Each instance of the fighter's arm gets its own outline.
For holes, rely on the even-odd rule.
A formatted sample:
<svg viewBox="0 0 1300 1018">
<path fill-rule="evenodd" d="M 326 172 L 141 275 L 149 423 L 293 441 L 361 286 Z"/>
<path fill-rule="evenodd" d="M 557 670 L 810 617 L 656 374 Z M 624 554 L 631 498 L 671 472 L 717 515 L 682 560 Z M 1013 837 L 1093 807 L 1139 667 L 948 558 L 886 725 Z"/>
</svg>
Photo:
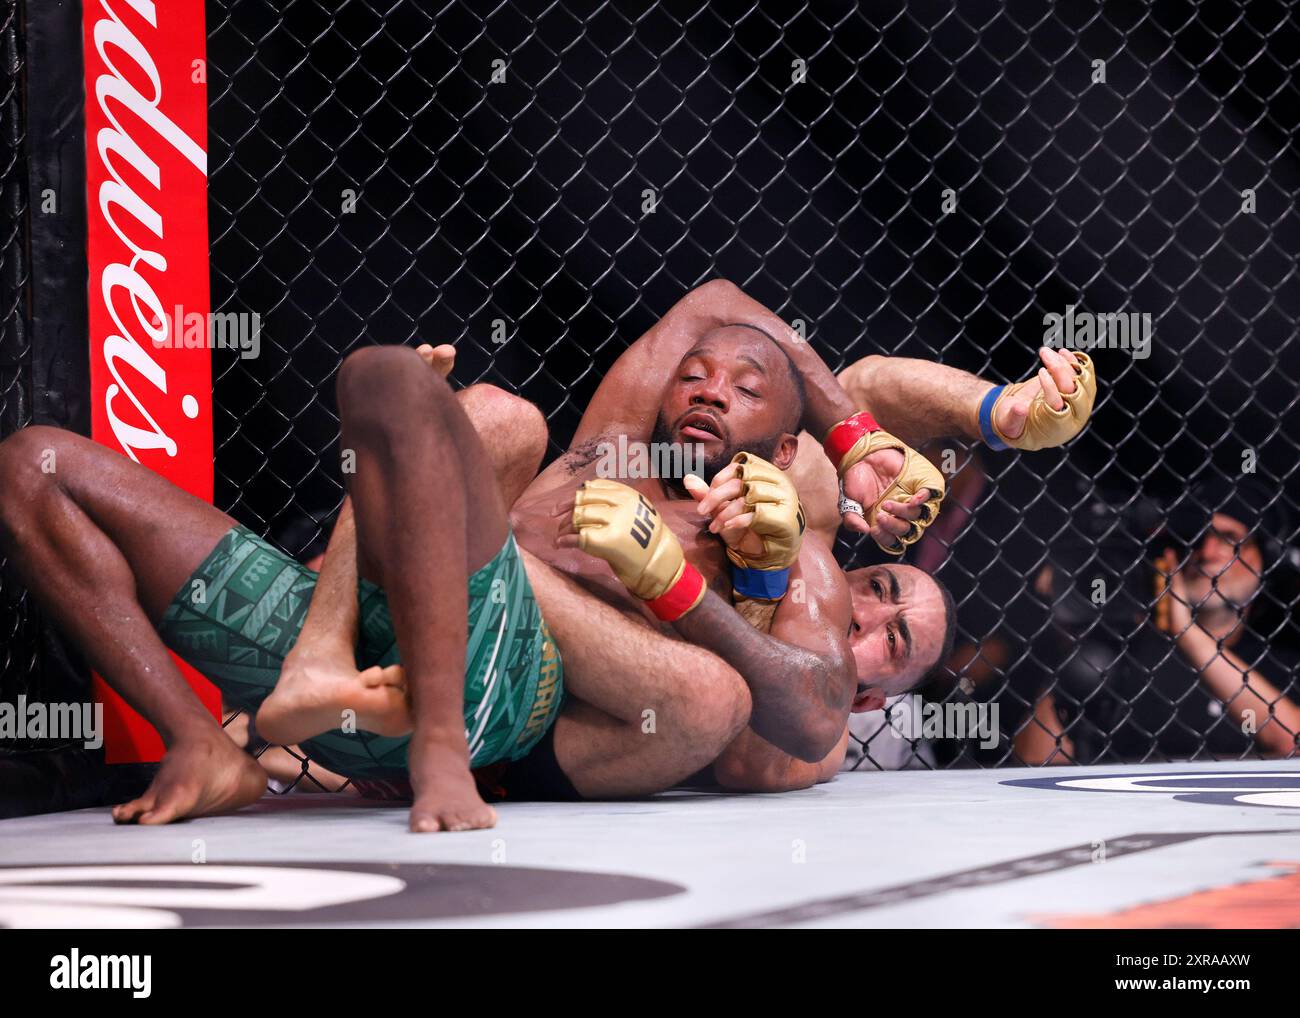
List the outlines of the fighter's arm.
<svg viewBox="0 0 1300 1018">
<path fill-rule="evenodd" d="M 761 543 L 782 561 L 772 560 L 766 552 L 747 553 L 745 572 L 768 573 L 749 580 L 765 591 L 787 578 L 794 593 L 780 604 L 770 634 L 754 630 L 720 594 L 708 589 L 701 574 L 687 561 L 678 540 L 653 504 L 641 493 L 619 482 L 600 479 L 585 482 L 575 493 L 571 508 L 565 502 L 557 506 L 557 547 L 576 547 L 607 562 L 618 579 L 661 620 L 692 642 L 716 653 L 748 681 L 752 700 L 751 726 L 780 749 L 802 760 L 817 761 L 829 754 L 840 734 L 857 681 L 847 638 L 852 606 L 847 585 L 828 548 L 816 542 L 786 570 L 791 541 L 779 541 L 774 530 L 794 531 L 797 527 L 789 503 L 793 488 L 781 493 L 777 502 L 766 503 L 761 522 L 734 523 L 767 530 L 771 511 L 784 518 Z M 753 482 L 766 492 L 772 481 Z M 723 482 L 740 488 L 739 479 Z"/>
<path fill-rule="evenodd" d="M 635 440 L 648 440 L 674 369 L 705 333 L 729 323 L 754 325 L 771 335 L 788 355 L 803 378 L 807 396 L 804 426 L 822 438 L 833 425 L 854 413 L 856 407 L 819 355 L 776 315 L 728 281 L 718 279 L 694 288 L 620 356 L 603 378 L 580 423 L 574 438 L 575 445 L 615 430 Z"/>
<path fill-rule="evenodd" d="M 726 748 L 713 765 L 713 777 L 720 785 L 736 791 L 775 792 L 794 790 L 831 780 L 843 764 L 848 742 L 846 719 L 857 680 L 850 656 L 848 694 L 844 702 L 837 702 L 825 719 L 838 737 L 830 751 L 816 758 L 802 757 L 790 753 L 764 736 L 751 719 L 751 725 Z M 814 576 L 824 571 L 810 593 L 806 587 L 797 589 L 804 602 L 788 596 L 776 608 L 771 621 L 771 634 L 807 639 L 807 617 L 824 615 L 839 622 L 840 613 L 826 606 L 836 604 L 836 596 L 847 595 L 847 585 L 831 554 L 815 542 L 804 543 L 799 564 L 809 563 Z M 845 635 L 851 611 L 847 608 L 843 614 L 844 627 L 837 631 Z M 824 601 L 820 595 L 822 587 L 831 588 L 831 596 Z M 824 583 L 832 575 L 839 583 Z M 847 653 L 846 634 L 843 642 Z"/>
<path fill-rule="evenodd" d="M 765 738 L 751 726 L 726 748 L 714 765 L 714 778 L 723 786 L 739 791 L 769 792 L 793 790 L 831 779 L 841 766 L 847 749 L 847 727 L 844 720 L 847 710 L 847 704 L 832 716 L 840 727 L 840 738 L 832 750 L 820 760 L 810 761 L 789 754 Z M 828 548 L 804 541 L 800 553 L 800 564 L 817 579 L 811 599 L 802 575 L 800 585 L 790 587 L 798 596 L 788 596 L 775 605 L 743 600 L 737 607 L 749 624 L 760 630 L 797 638 L 800 631 L 806 627 L 807 605 L 813 603 L 813 614 L 823 613 L 826 602 L 819 600 L 820 588 L 825 588 L 831 599 L 848 592 L 844 578 Z"/>
<path fill-rule="evenodd" d="M 671 381 L 671 373 L 702 335 L 724 322 L 719 316 L 731 284 L 722 280 L 713 280 L 691 290 L 645 333 L 625 350 L 605 374 L 582 417 L 573 439 L 575 446 L 615 430 L 634 440 L 648 440 L 665 392 Z"/>
<path fill-rule="evenodd" d="M 846 724 L 837 745 L 823 760 L 811 763 L 794 758 L 764 740 L 750 728 L 742 732 L 727 748 L 712 765 L 713 778 L 718 784 L 732 791 L 751 792 L 781 792 L 801 789 L 832 780 L 843 764 L 847 751 L 849 732 Z"/>
<path fill-rule="evenodd" d="M 838 379 L 857 407 L 867 410 L 888 430 L 915 447 L 937 438 L 958 437 L 973 441 L 987 440 L 989 425 L 996 436 L 1010 440 L 1006 444 L 1021 448 L 1041 448 L 1065 442 L 1085 426 L 1095 397 L 1095 372 L 1088 358 L 1067 350 L 1040 348 L 1042 366 L 1034 377 L 993 394 L 999 386 L 959 369 L 919 359 L 871 355 L 846 367 Z M 990 396 L 985 426 L 981 428 L 980 411 Z"/>
<path fill-rule="evenodd" d="M 672 622 L 676 631 L 692 642 L 718 654 L 745 678 L 750 688 L 753 706 L 749 727 L 765 750 L 816 766 L 831 753 L 841 737 L 856 686 L 856 673 L 847 638 L 851 620 L 851 603 L 847 582 L 828 549 L 813 541 L 805 545 L 791 576 L 792 592 L 777 607 L 769 633 L 753 628 L 725 599 L 710 591 L 697 608 Z"/>
<path fill-rule="evenodd" d="M 824 454 L 820 443 L 805 431 L 799 435 L 798 453 L 788 472 L 796 488 L 805 513 L 807 532 L 816 535 L 828 546 L 833 547 L 843 520 L 838 505 L 838 482 L 836 470 Z M 890 511 L 890 503 L 884 503 L 881 508 Z"/>
<path fill-rule="evenodd" d="M 1156 588 L 1159 596 L 1156 626 L 1172 637 L 1179 651 L 1212 694 L 1220 700 L 1230 717 L 1245 730 L 1253 731 L 1255 739 L 1270 756 L 1287 756 L 1296 752 L 1300 730 L 1300 706 L 1257 670 L 1219 642 L 1218 638 L 1196 623 L 1192 610 L 1194 598 L 1189 592 L 1185 574 L 1179 566 L 1176 554 L 1168 548 L 1160 560 Z"/>
</svg>

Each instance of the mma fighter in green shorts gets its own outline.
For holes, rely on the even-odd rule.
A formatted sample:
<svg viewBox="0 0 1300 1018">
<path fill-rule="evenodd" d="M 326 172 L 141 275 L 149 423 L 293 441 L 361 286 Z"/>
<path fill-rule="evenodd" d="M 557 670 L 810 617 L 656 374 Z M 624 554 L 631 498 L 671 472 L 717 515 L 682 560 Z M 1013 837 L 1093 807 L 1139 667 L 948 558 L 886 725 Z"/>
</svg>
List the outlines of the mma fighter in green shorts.
<svg viewBox="0 0 1300 1018">
<path fill-rule="evenodd" d="M 355 558 L 335 560 L 324 575 L 334 617 L 352 621 L 357 638 L 346 650 L 361 671 L 332 677 L 303 654 L 280 676 L 319 585 L 315 575 L 214 508 L 116 453 L 70 432 L 34 426 L 18 432 L 0 445 L 0 543 L 39 602 L 98 672 L 160 731 L 169 752 L 143 796 L 113 809 L 117 822 L 164 823 L 182 817 L 229 811 L 257 800 L 266 790 L 265 773 L 234 745 L 180 677 L 166 651 L 169 646 L 216 683 L 227 703 L 261 713 L 276 740 L 300 742 L 308 757 L 348 777 L 409 777 L 415 795 L 409 824 L 416 832 L 491 827 L 496 815 L 480 798 L 469 768 L 525 755 L 552 723 L 562 700 L 562 668 L 511 534 L 498 475 L 503 449 L 487 447 L 468 419 L 459 396 L 409 349 L 375 346 L 355 353 L 341 367 L 338 384 L 342 447 L 356 465 L 345 473 L 355 525 Z M 311 642 L 312 654 L 330 651 L 328 639 Z M 532 477 L 542 452 L 539 448 L 524 475 Z"/>
<path fill-rule="evenodd" d="M 120 822 L 156 823 L 239 808 L 262 794 L 265 775 L 226 738 L 172 666 L 159 635 L 218 684 L 229 702 L 256 712 L 260 734 L 278 743 L 301 743 L 311 757 L 349 777 L 410 778 L 414 789 L 413 830 L 469 829 L 494 822 L 469 778 L 469 765 L 508 765 L 503 787 L 517 799 L 520 776 L 511 760 L 551 759 L 531 767 L 589 797 L 641 794 L 671 786 L 720 759 L 747 759 L 753 744 L 762 758 L 728 787 L 774 790 L 808 785 L 837 769 L 847 735 L 822 762 L 822 750 L 803 752 L 818 762 L 793 772 L 787 753 L 773 781 L 766 749 L 747 728 L 780 722 L 776 738 L 838 740 L 849 708 L 942 659 L 941 627 L 915 631 L 916 658 L 897 666 L 874 646 L 892 646 L 898 604 L 853 609 L 852 656 L 838 654 L 837 695 L 761 711 L 750 687 L 766 676 L 773 690 L 788 686 L 792 666 L 818 660 L 818 639 L 844 640 L 849 605 L 786 644 L 726 623 L 731 612 L 699 597 L 677 609 L 691 632 L 675 636 L 649 625 L 618 590 L 648 596 L 593 544 L 586 555 L 561 546 L 553 510 L 574 518 L 578 447 L 538 478 L 546 427 L 536 409 L 487 385 L 455 393 L 409 349 L 382 346 L 351 355 L 338 379 L 344 450 L 356 455 L 356 470 L 346 472 L 356 524 L 345 509 L 318 578 L 240 528 L 227 516 L 109 450 L 57 429 L 27 428 L 0 444 L 0 541 L 36 597 L 87 658 L 162 734 L 169 753 L 147 793 L 113 811 Z M 619 360 L 582 425 L 638 404 L 647 438 L 667 383 L 692 395 L 741 449 L 766 448 L 777 436 L 789 461 L 796 438 L 778 426 L 801 402 L 780 386 L 789 364 L 761 327 L 772 315 L 729 285 L 714 281 L 692 292 Z M 867 526 L 879 543 L 920 537 L 925 491 L 902 504 L 883 501 L 892 473 L 886 464 Z M 684 507 L 664 503 L 686 544 L 665 540 L 726 588 L 722 552 L 687 498 Z M 760 372 L 780 399 L 764 400 L 742 388 L 722 406 L 714 379 L 679 378 L 683 351 L 691 362 L 716 348 L 728 354 L 719 375 Z M 544 754 L 560 702 L 560 666 L 536 609 L 541 604 L 566 666 L 568 734 Z M 523 553 L 524 577 L 503 507 L 513 506 L 534 554 Z M 660 721 L 654 739 L 641 738 L 644 709 L 652 704 Z M 827 460 L 829 509 L 809 516 L 834 518 L 834 468 Z M 840 388 L 822 365 L 818 394 Z M 946 376 L 929 396 L 942 407 L 950 384 Z M 641 365 L 646 350 L 663 348 L 655 364 Z M 531 508 L 519 509 L 527 488 L 537 488 Z M 834 581 L 827 538 L 823 572 Z"/>
</svg>

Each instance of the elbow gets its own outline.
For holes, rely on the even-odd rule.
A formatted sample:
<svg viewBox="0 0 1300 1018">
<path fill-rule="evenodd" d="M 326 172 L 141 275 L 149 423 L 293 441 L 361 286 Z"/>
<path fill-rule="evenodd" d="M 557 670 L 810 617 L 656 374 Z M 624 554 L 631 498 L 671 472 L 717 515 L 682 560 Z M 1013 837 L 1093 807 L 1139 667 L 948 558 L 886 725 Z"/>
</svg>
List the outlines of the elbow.
<svg viewBox="0 0 1300 1018">
<path fill-rule="evenodd" d="M 828 739 L 830 725 L 821 717 L 791 725 L 787 723 L 777 728 L 760 725 L 754 726 L 757 733 L 781 752 L 801 763 L 816 764 L 826 757 L 835 747 L 839 732 Z"/>
<path fill-rule="evenodd" d="M 798 697 L 791 700 L 788 691 L 775 699 L 768 699 L 756 693 L 750 724 L 756 733 L 783 753 L 802 763 L 819 764 L 836 749 L 844 730 L 856 683 L 856 670 L 846 647 L 843 652 L 824 658 L 798 660 L 793 670 L 775 669 L 765 674 L 766 683 L 800 690 Z"/>
<path fill-rule="evenodd" d="M 871 375 L 889 359 L 888 355 L 876 354 L 869 354 L 845 368 L 840 377 L 851 373 L 861 378 L 865 378 Z"/>
<path fill-rule="evenodd" d="M 885 355 L 871 354 L 857 362 L 859 384 L 865 389 L 878 371 L 884 367 L 889 358 Z"/>
<path fill-rule="evenodd" d="M 857 680 L 855 663 L 846 648 L 840 653 L 819 663 L 815 673 L 809 676 L 813 688 L 829 691 L 831 695 L 817 697 L 821 701 L 801 726 L 791 745 L 783 749 L 805 763 L 820 763 L 835 750 L 843 734 Z M 832 709 L 826 706 L 830 703 L 838 704 Z"/>
<path fill-rule="evenodd" d="M 848 713 L 847 706 L 842 710 L 832 711 L 819 704 L 809 717 L 805 718 L 796 731 L 791 731 L 780 748 L 791 756 L 804 763 L 819 764 L 835 750 L 843 734 Z"/>
<path fill-rule="evenodd" d="M 834 708 L 820 711 L 812 734 L 815 745 L 808 747 L 816 752 L 809 762 L 820 763 L 836 750 L 844 735 L 858 684 L 857 664 L 847 644 L 834 651 L 830 660 L 826 661 L 825 688 L 830 692 L 824 702 L 835 704 Z"/>
<path fill-rule="evenodd" d="M 797 746 L 791 750 L 791 754 L 804 763 L 817 764 L 821 762 L 835 750 L 843 733 L 845 722 L 843 718 L 835 719 L 824 715 L 804 733 Z"/>
<path fill-rule="evenodd" d="M 779 793 L 811 787 L 817 780 L 817 773 L 809 768 L 791 767 L 753 767 L 746 759 L 724 757 L 714 763 L 713 776 L 716 783 L 728 791 L 752 793 Z"/>
</svg>

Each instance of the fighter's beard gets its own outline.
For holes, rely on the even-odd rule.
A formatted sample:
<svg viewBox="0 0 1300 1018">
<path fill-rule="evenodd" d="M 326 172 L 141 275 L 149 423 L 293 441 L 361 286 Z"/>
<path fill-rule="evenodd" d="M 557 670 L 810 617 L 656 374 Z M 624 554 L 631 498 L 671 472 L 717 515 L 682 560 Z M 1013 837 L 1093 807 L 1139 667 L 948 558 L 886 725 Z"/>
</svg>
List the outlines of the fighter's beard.
<svg viewBox="0 0 1300 1018">
<path fill-rule="evenodd" d="M 744 443 L 727 443 L 715 454 L 705 456 L 702 464 L 704 481 L 711 483 L 716 474 L 728 465 L 737 453 L 744 451 L 749 452 L 770 462 L 773 458 L 780 439 L 779 435 L 757 440 L 750 440 Z M 673 441 L 669 427 L 661 411 L 656 420 L 651 439 L 654 444 L 667 444 Z M 681 477 L 662 476 L 661 480 L 667 488 L 682 496 L 688 495 Z"/>
</svg>

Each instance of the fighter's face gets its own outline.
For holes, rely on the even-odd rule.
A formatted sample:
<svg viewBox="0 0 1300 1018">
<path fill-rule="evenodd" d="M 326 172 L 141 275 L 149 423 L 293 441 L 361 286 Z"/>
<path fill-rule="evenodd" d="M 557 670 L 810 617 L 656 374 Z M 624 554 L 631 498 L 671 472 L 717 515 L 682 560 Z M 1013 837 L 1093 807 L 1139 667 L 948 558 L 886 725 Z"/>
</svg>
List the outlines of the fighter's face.
<svg viewBox="0 0 1300 1018">
<path fill-rule="evenodd" d="M 847 572 L 854 606 L 850 643 L 857 667 L 858 683 L 853 712 L 880 709 L 887 698 L 907 691 L 935 664 L 942 647 L 946 621 L 943 597 L 935 581 L 920 569 L 902 565 L 881 565 Z"/>
<path fill-rule="evenodd" d="M 1224 607 L 1239 608 L 1247 605 L 1259 586 L 1263 563 L 1258 545 L 1249 537 L 1246 525 L 1227 514 L 1214 513 L 1211 528 L 1189 557 L 1185 574 L 1193 607 L 1208 608 Z"/>
<path fill-rule="evenodd" d="M 654 440 L 700 447 L 704 462 L 705 480 L 709 480 L 740 451 L 751 452 L 786 470 L 797 452 L 797 437 L 787 430 L 796 396 L 787 362 L 770 339 L 751 329 L 735 326 L 718 329 L 705 336 L 681 361 L 666 394 L 656 424 Z"/>
</svg>

